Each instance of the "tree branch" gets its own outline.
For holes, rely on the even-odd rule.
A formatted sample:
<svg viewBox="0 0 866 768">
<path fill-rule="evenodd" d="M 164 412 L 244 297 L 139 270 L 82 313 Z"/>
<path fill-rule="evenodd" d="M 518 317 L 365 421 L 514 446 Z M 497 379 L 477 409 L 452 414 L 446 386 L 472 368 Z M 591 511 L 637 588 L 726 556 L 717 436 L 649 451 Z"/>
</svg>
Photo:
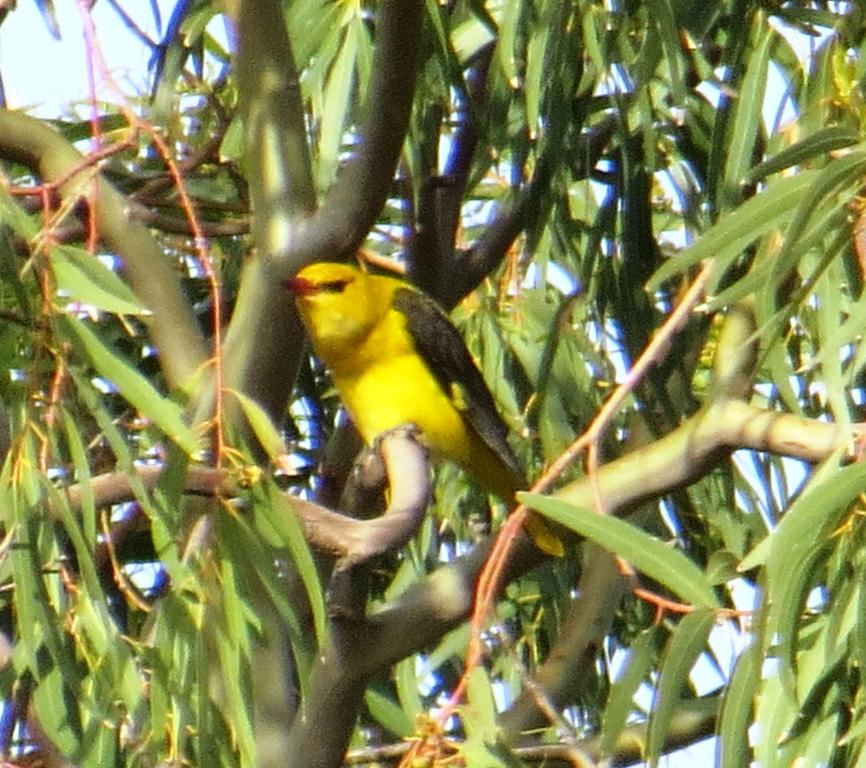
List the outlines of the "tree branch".
<svg viewBox="0 0 866 768">
<path fill-rule="evenodd" d="M 647 723 L 639 723 L 623 730 L 612 755 L 602 755 L 600 748 L 600 737 L 594 736 L 580 740 L 574 746 L 566 744 L 540 744 L 521 746 L 513 749 L 514 754 L 525 762 L 540 763 L 546 768 L 572 768 L 583 763 L 575 763 L 575 746 L 583 755 L 595 760 L 609 758 L 611 766 L 624 766 L 638 763 L 645 757 L 647 742 Z M 665 753 L 691 745 L 713 734 L 720 706 L 719 697 L 683 701 L 680 708 L 673 716 L 667 734 L 664 747 Z M 343 761 L 347 765 L 395 762 L 405 756 L 413 747 L 413 743 L 405 741 L 401 743 L 350 750 Z"/>
<path fill-rule="evenodd" d="M 454 86 L 459 95 L 456 116 L 456 127 L 449 141 L 449 151 L 441 176 L 435 158 L 423 171 L 415 221 L 410 220 L 406 247 L 408 272 L 412 282 L 439 300 L 443 272 L 451 276 L 448 266 L 452 261 L 462 204 L 479 138 L 478 117 L 486 97 L 488 77 L 495 47 L 492 41 L 479 50 L 465 75 L 465 83 L 458 81 Z M 426 131 L 430 136 L 430 154 L 438 159 L 438 146 L 442 136 L 442 107 L 429 107 L 431 113 Z"/>
<path fill-rule="evenodd" d="M 314 215 L 315 200 L 297 75 L 279 4 L 273 0 L 249 0 L 235 4 L 239 36 L 239 86 L 246 100 L 248 144 L 253 150 L 250 189 L 254 212 L 253 231 L 257 254 L 246 267 L 225 344 L 226 383 L 256 399 L 276 421 L 283 414 L 304 340 L 292 301 L 281 288 L 280 282 L 306 262 L 349 255 L 360 245 L 385 203 L 408 125 L 419 58 L 424 4 L 419 0 L 385 0 L 378 9 L 372 83 L 354 155 L 342 169 L 322 207 Z"/>
<path fill-rule="evenodd" d="M 741 402 L 727 400 L 710 404 L 669 435 L 643 448 L 600 467 L 592 480 L 582 477 L 553 494 L 575 506 L 592 507 L 598 493 L 607 512 L 622 517 L 644 502 L 701 478 L 710 466 L 741 447 L 770 452 L 815 463 L 844 448 L 851 459 L 856 458 L 856 437 L 866 434 L 866 424 L 853 425 L 850 431 L 833 424 L 769 411 Z M 365 651 L 356 669 L 361 674 L 373 674 L 437 639 L 465 617 L 474 600 L 474 583 L 489 548 L 489 542 L 438 571 L 368 619 L 371 633 L 357 643 Z M 376 537 L 377 521 L 354 520 L 297 497 L 288 497 L 307 535 L 315 547 L 351 558 L 363 552 Z M 240 491 L 237 479 L 212 467 L 190 466 L 185 483 L 186 493 L 232 496 Z M 129 478 L 121 472 L 98 475 L 89 481 L 97 507 L 135 499 Z M 519 539 L 505 584 L 543 561 L 539 553 L 526 538 Z M 163 468 L 152 466 L 138 469 L 141 482 L 149 490 L 156 486 Z M 82 489 L 76 484 L 66 489 L 72 511 L 80 511 Z M 397 520 L 406 513 L 401 500 L 394 509 Z"/>
<path fill-rule="evenodd" d="M 736 314 L 721 335 L 715 368 L 717 397 L 667 436 L 598 468 L 592 476 L 580 478 L 553 495 L 582 508 L 600 505 L 610 514 L 625 516 L 647 501 L 695 481 L 735 449 L 744 448 L 783 454 L 815 463 L 843 447 L 854 457 L 854 435 L 866 432 L 863 425 L 848 428 L 756 408 L 732 396 L 743 394 L 749 382 L 745 368 L 755 361 L 751 345 L 736 342 L 752 325 L 736 323 Z M 366 617 L 360 614 L 333 618 L 329 644 L 322 650 L 312 670 L 307 701 L 289 731 L 290 754 L 302 756 L 305 767 L 336 765 L 347 743 L 368 681 L 390 669 L 397 661 L 435 642 L 467 617 L 475 601 L 476 583 L 491 546 L 488 540 L 466 556 L 440 568 L 380 610 Z M 553 682 L 554 677 L 573 667 L 575 657 L 587 653 L 596 635 L 593 627 L 578 628 L 581 617 L 602 631 L 609 619 L 615 582 L 602 573 L 597 584 L 586 573 L 583 580 L 589 600 L 599 604 L 595 613 L 585 614 L 577 602 L 569 620 L 574 627 L 562 636 L 574 639 L 574 648 L 554 647 L 554 655 L 538 676 L 557 702 L 563 701 L 575 681 Z M 366 558 L 371 551 L 383 551 L 377 521 L 352 521 L 307 502 L 293 499 L 292 506 L 313 543 L 344 558 Z M 540 563 L 544 558 L 525 535 L 519 536 L 500 582 L 500 588 Z M 402 478 L 395 476 L 394 518 L 406 523 L 394 541 L 404 541 L 423 506 L 410 488 L 407 496 L 395 490 Z M 531 701 L 524 699 L 502 722 L 511 736 L 536 718 Z M 194 474 L 204 488 L 222 481 L 219 475 Z M 96 493 L 102 492 L 100 478 L 93 480 Z"/>
<path fill-rule="evenodd" d="M 355 252 L 375 222 L 388 197 L 409 123 L 423 38 L 424 3 L 420 0 L 382 0 L 376 18 L 376 43 L 372 69 L 372 77 L 363 120 L 353 154 L 340 171 L 322 206 L 314 216 L 299 225 L 298 237 L 286 247 L 283 261 L 285 277 L 300 266 L 325 256 L 332 259 L 345 258 Z"/>
<path fill-rule="evenodd" d="M 466 252 L 454 252 L 449 259 L 447 255 L 440 270 L 434 295 L 447 307 L 453 306 L 464 296 L 476 287 L 500 262 L 508 250 L 530 221 L 535 221 L 541 198 L 548 188 L 555 165 L 545 153 L 538 158 L 530 181 L 509 201 L 499 205 L 496 213 L 481 235 Z M 588 175 L 600 156 L 616 126 L 616 120 L 611 116 L 607 116 L 581 136 L 574 155 L 583 161 L 574 171 L 574 180 Z M 559 147 L 548 146 L 546 153 L 560 152 Z"/>
<path fill-rule="evenodd" d="M 383 477 L 389 490 L 389 503 L 383 514 L 375 518 L 362 520 L 331 511 L 313 502 L 291 497 L 291 504 L 301 521 L 305 537 L 314 548 L 337 556 L 336 570 L 345 570 L 367 562 L 376 557 L 404 546 L 418 531 L 426 513 L 430 497 L 430 481 L 427 451 L 418 440 L 416 428 L 412 427 L 391 429 L 381 437 L 377 446 L 385 471 Z"/>
<path fill-rule="evenodd" d="M 254 255 L 245 265 L 233 314 L 224 342 L 225 385 L 243 392 L 260 403 L 277 424 L 283 417 L 303 347 L 303 334 L 292 302 L 281 287 L 277 266 L 281 254 L 299 237 L 297 221 L 315 210 L 315 196 L 300 83 L 281 5 L 277 0 L 239 0 L 230 4 L 238 35 L 237 67 L 241 109 L 244 116 L 248 153 Z M 208 399 L 199 405 L 202 417 L 208 416 L 213 404 Z"/>
<path fill-rule="evenodd" d="M 281 4 L 275 0 L 238 0 L 231 3 L 237 31 L 238 49 L 236 57 L 239 94 L 247 138 L 251 202 L 256 216 L 253 222 L 253 233 L 263 258 L 272 258 L 284 248 L 292 234 L 291 217 L 307 215 L 315 209 L 316 199 L 306 129 L 304 107 L 299 78 Z"/>
<path fill-rule="evenodd" d="M 546 659 L 533 676 L 534 685 L 556 711 L 571 702 L 585 684 L 588 676 L 594 674 L 593 659 L 604 637 L 609 631 L 626 589 L 626 580 L 621 573 L 614 557 L 594 545 L 586 544 L 577 595 L 572 601 L 558 636 Z M 537 701 L 538 693 L 525 687 L 513 704 L 501 715 L 499 723 L 505 740 L 517 740 L 523 732 L 548 726 L 548 719 Z"/>
</svg>

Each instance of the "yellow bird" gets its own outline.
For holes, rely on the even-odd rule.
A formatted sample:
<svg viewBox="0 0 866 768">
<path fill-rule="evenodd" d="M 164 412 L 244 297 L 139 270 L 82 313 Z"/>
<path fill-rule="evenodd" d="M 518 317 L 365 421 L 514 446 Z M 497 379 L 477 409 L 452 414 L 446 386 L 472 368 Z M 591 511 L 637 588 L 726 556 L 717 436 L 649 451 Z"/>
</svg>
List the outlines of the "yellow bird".
<svg viewBox="0 0 866 768">
<path fill-rule="evenodd" d="M 511 504 L 516 491 L 526 486 L 520 466 L 507 441 L 507 429 L 498 414 L 494 400 L 458 331 L 430 297 L 397 278 L 368 274 L 351 265 L 323 262 L 308 266 L 283 283 L 292 293 L 316 354 L 330 370 L 333 382 L 362 438 L 370 445 L 380 433 L 411 422 L 421 430 L 422 438 L 435 455 L 455 462 L 472 475 L 481 487 Z M 530 514 L 526 526 L 536 545 L 549 554 L 563 555 L 563 544 L 541 517 Z"/>
</svg>

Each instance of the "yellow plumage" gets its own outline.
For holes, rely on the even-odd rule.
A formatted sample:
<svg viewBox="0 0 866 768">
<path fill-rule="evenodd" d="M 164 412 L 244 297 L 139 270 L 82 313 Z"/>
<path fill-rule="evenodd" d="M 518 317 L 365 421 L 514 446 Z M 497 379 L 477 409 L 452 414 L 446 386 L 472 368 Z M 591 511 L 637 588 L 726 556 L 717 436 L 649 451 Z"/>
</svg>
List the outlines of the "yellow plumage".
<svg viewBox="0 0 866 768">
<path fill-rule="evenodd" d="M 319 263 L 306 267 L 285 284 L 296 296 L 297 305 L 317 355 L 328 368 L 341 398 L 363 439 L 370 445 L 380 433 L 403 424 L 414 423 L 435 455 L 454 461 L 467 470 L 484 489 L 509 502 L 524 483 L 518 464 L 506 440 L 507 431 L 496 411 L 493 399 L 456 330 L 429 297 L 399 279 L 365 273 L 353 266 L 334 263 Z M 562 554 L 562 544 L 541 519 L 531 515 L 526 525 L 537 544 L 548 553 Z"/>
</svg>

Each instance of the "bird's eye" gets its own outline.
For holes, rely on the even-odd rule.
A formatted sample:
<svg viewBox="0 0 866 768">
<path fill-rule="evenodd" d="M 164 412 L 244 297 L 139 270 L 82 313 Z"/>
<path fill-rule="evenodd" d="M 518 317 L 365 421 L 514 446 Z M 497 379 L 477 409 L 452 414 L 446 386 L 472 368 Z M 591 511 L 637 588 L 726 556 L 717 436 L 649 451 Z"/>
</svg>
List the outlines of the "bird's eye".
<svg viewBox="0 0 866 768">
<path fill-rule="evenodd" d="M 321 291 L 335 293 L 341 293 L 351 281 L 350 279 L 339 279 L 335 280 L 323 282 L 319 286 Z"/>
</svg>

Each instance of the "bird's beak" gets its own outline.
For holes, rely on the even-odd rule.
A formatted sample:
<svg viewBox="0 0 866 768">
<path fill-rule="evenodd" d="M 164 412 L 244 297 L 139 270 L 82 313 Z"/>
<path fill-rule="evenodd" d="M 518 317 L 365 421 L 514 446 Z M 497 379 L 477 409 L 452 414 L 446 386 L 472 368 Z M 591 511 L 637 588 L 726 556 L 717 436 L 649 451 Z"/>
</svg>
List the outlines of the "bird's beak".
<svg viewBox="0 0 866 768">
<path fill-rule="evenodd" d="M 305 296 L 313 294 L 317 292 L 317 285 L 313 282 L 307 279 L 296 276 L 283 281 L 281 285 L 296 296 Z"/>
</svg>

